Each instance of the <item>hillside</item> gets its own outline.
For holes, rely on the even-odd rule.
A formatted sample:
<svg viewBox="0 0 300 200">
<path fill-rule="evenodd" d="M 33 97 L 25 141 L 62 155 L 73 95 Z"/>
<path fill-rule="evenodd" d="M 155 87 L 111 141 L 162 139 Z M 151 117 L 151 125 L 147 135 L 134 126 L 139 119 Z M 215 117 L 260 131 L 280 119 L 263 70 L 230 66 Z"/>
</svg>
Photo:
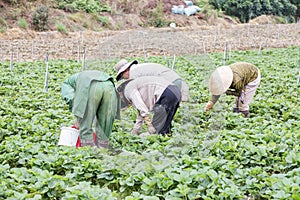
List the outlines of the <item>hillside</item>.
<svg viewBox="0 0 300 200">
<path fill-rule="evenodd" d="M 45 31 L 53 31 L 58 30 L 65 33 L 69 32 L 91 30 L 91 31 L 114 30 L 123 30 L 150 27 L 166 27 L 173 22 L 179 27 L 206 25 L 213 25 L 217 23 L 218 17 L 218 13 L 212 10 L 208 11 L 205 7 L 201 7 L 201 11 L 188 17 L 188 16 L 170 13 L 173 5 L 185 5 L 183 0 L 143 1 L 128 0 L 124 1 L 105 0 L 101 2 L 106 5 L 108 11 L 104 11 L 97 14 L 91 14 L 84 12 L 76 12 L 65 9 L 66 10 L 59 9 L 54 1 L 13 1 L 20 3 L 8 3 L 12 1 L 0 1 L 0 32 L 4 33 L 7 29 L 20 28 L 24 30 L 33 30 L 34 16 L 37 10 L 46 7 L 48 10 L 48 17 L 47 24 L 45 27 Z M 232 23 L 237 23 L 236 21 L 227 16 L 220 20 Z"/>
<path fill-rule="evenodd" d="M 154 1 L 139 1 L 135 0 L 119 1 L 107 0 L 106 3 L 110 10 L 97 15 L 58 9 L 52 1 L 23 1 L 20 5 L 6 3 L 10 0 L 0 1 L 0 25 L 2 20 L 2 24 L 0 28 L 1 50 L 1 60 L 10 60 L 15 52 L 14 60 L 21 61 L 37 60 L 44 59 L 46 54 L 49 54 L 51 59 L 76 59 L 85 51 L 86 59 L 94 59 L 94 55 L 98 58 L 107 59 L 107 55 L 116 57 L 139 56 L 162 55 L 174 55 L 193 54 L 203 52 L 223 51 L 226 45 L 230 44 L 231 50 L 252 49 L 259 49 L 271 47 L 275 48 L 293 46 L 299 46 L 299 27 L 297 23 L 291 24 L 278 24 L 277 17 L 264 15 L 251 20 L 246 24 L 242 24 L 230 17 L 217 12 L 204 6 L 202 10 L 194 15 L 188 16 L 171 13 L 171 6 L 183 4 L 181 0 L 163 0 L 159 5 Z M 45 7 L 49 7 L 47 29 L 43 31 L 35 31 L 31 22 L 36 9 Z M 157 18 L 157 23 L 166 22 L 158 28 L 150 24 Z M 171 22 L 175 23 L 177 28 L 173 29 L 169 28 Z"/>
</svg>

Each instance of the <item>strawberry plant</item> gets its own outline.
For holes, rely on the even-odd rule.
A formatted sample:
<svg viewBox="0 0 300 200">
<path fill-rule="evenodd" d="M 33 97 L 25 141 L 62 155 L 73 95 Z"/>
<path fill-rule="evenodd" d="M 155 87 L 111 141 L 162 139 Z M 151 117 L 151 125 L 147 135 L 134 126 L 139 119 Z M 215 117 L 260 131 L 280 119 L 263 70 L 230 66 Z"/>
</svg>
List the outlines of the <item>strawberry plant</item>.
<svg viewBox="0 0 300 200">
<path fill-rule="evenodd" d="M 74 61 L 49 61 L 49 87 L 47 93 L 44 87 L 45 63 L 41 62 L 14 63 L 12 70 L 9 63 L 1 63 L 0 96 L 1 100 L 0 111 L 0 199 L 124 199 L 128 200 L 151 199 L 241 199 L 252 196 L 253 199 L 300 199 L 300 146 L 300 121 L 299 86 L 297 82 L 299 55 L 299 47 L 292 47 L 281 49 L 268 49 L 261 51 L 232 51 L 227 62 L 245 61 L 253 63 L 261 69 L 262 80 L 250 108 L 251 116 L 247 120 L 239 114 L 231 112 L 233 103 L 233 96 L 223 95 L 210 113 L 204 113 L 204 105 L 210 98 L 207 84 L 210 74 L 216 67 L 223 64 L 223 53 L 213 53 L 200 56 L 177 57 L 175 68 L 190 85 L 191 101 L 182 103 L 174 118 L 172 136 L 153 135 L 143 138 L 130 134 L 136 115 L 136 109 L 130 108 L 122 112 L 122 120 L 115 120 L 111 141 L 113 148 L 105 149 L 62 147 L 57 146 L 61 127 L 73 125 L 74 118 L 61 98 L 61 84 L 66 77 L 82 70 L 81 64 Z M 100 65 L 88 65 L 88 69 L 98 69 L 115 76 L 114 68 Z M 149 61 L 168 65 L 168 60 L 163 57 L 149 57 Z M 111 66 L 118 61 L 113 60 Z M 137 58 L 142 62 L 144 58 Z"/>
</svg>

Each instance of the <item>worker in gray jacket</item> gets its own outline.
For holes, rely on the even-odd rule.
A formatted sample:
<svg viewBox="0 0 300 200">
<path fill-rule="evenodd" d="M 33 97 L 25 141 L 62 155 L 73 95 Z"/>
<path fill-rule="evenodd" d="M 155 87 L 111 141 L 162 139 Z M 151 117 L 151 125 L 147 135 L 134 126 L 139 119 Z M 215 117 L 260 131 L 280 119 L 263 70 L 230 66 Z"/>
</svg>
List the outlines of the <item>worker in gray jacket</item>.
<svg viewBox="0 0 300 200">
<path fill-rule="evenodd" d="M 171 124 L 174 116 L 179 106 L 181 99 L 181 94 L 180 89 L 169 81 L 161 77 L 155 76 L 145 76 L 143 77 L 139 77 L 135 79 L 131 79 L 123 81 L 117 88 L 121 98 L 122 104 L 122 108 L 127 107 L 125 106 L 133 105 L 138 111 L 136 122 L 132 131 L 133 134 L 139 134 L 144 121 L 147 126 L 148 134 L 152 134 L 156 133 L 161 134 L 171 134 Z M 153 118 L 151 121 L 151 113 L 153 113 Z"/>
<path fill-rule="evenodd" d="M 100 71 L 93 70 L 89 71 L 84 71 L 73 75 L 66 79 L 62 84 L 62 97 L 68 105 L 70 110 L 76 117 L 76 127 L 79 131 L 81 146 L 94 146 L 107 148 L 109 144 L 109 138 L 112 131 L 113 123 L 115 118 L 120 118 L 120 99 L 114 85 L 113 78 Z M 95 128 L 97 138 L 95 142 L 93 138 L 93 132 L 92 125 L 94 119 L 96 119 Z"/>
<path fill-rule="evenodd" d="M 130 62 L 124 59 L 121 59 L 114 67 L 115 71 L 116 69 L 117 75 L 116 80 L 118 81 L 122 79 L 133 79 L 144 76 L 158 76 L 163 78 L 171 82 L 175 85 L 181 90 L 182 96 L 182 101 L 188 101 L 189 95 L 189 88 L 186 82 L 173 70 L 160 64 L 154 63 L 143 63 L 139 64 L 137 60 L 134 60 Z"/>
</svg>

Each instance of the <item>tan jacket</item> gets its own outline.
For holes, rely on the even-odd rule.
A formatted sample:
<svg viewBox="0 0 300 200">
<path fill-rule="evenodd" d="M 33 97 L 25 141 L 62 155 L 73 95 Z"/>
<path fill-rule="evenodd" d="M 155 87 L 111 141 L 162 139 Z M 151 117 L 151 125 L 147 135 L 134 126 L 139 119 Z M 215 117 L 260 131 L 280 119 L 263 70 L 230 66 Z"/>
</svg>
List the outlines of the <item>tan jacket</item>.
<svg viewBox="0 0 300 200">
<path fill-rule="evenodd" d="M 155 76 L 144 76 L 146 77 L 141 77 L 134 79 L 128 83 L 126 87 L 125 86 L 124 94 L 125 98 L 138 110 L 138 114 L 134 128 L 135 129 L 139 131 L 143 123 L 143 117 L 150 114 L 155 104 L 159 99 L 166 88 L 170 85 L 172 85 L 172 82 L 168 81 L 161 77 Z"/>
<path fill-rule="evenodd" d="M 143 64 L 138 64 L 131 66 L 130 71 L 129 79 L 134 79 L 143 76 L 160 76 L 166 79 L 171 82 L 181 78 L 176 72 L 171 69 L 164 66 L 160 64 L 152 63 L 141 63 Z"/>
<path fill-rule="evenodd" d="M 189 95 L 189 88 L 186 82 L 182 80 L 182 78 L 173 70 L 160 64 L 154 63 L 142 63 L 140 64 L 132 65 L 130 69 L 129 78 L 133 79 L 144 76 L 157 76 L 162 77 L 167 80 L 174 83 L 174 82 L 179 80 L 181 86 L 179 87 L 181 91 L 182 95 L 182 101 L 188 101 Z"/>
</svg>

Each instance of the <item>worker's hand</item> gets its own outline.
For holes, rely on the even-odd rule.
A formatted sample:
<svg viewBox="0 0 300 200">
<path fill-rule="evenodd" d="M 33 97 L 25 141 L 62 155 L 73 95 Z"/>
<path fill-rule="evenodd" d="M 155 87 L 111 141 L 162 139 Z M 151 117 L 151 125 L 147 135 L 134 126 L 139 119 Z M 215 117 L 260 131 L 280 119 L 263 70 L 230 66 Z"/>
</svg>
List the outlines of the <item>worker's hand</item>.
<svg viewBox="0 0 300 200">
<path fill-rule="evenodd" d="M 205 109 L 205 111 L 209 111 L 213 106 L 215 104 L 211 101 L 210 101 L 206 104 Z"/>
<path fill-rule="evenodd" d="M 145 116 L 144 118 L 145 124 L 146 122 L 148 132 L 151 134 L 157 133 L 156 132 L 156 130 L 153 125 L 152 125 L 150 116 Z"/>
<path fill-rule="evenodd" d="M 147 127 L 148 133 L 153 134 L 157 133 L 156 132 L 156 129 L 154 128 L 152 124 L 151 125 L 147 125 Z"/>
<path fill-rule="evenodd" d="M 80 129 L 79 124 L 77 119 L 76 118 L 74 125 L 74 126 L 78 131 Z"/>
<path fill-rule="evenodd" d="M 133 128 L 131 132 L 131 134 L 136 135 L 138 135 L 139 131 L 137 129 Z"/>
</svg>

